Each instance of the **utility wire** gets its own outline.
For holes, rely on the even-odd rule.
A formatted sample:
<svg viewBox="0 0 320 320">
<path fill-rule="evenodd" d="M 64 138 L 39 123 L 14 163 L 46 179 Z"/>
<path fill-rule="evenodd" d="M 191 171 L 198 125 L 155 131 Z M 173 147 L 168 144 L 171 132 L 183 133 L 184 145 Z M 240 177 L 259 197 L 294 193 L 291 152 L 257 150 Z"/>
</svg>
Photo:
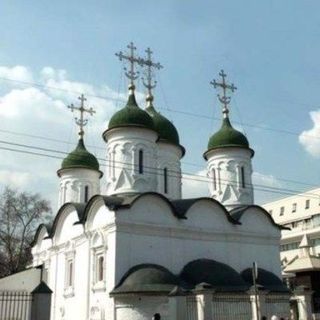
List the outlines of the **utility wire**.
<svg viewBox="0 0 320 320">
<path fill-rule="evenodd" d="M 96 95 L 88 93 L 74 91 L 72 90 L 55 87 L 45 85 L 32 82 L 11 79 L 0 77 L 0 80 L 19 83 L 21 84 L 38 87 L 45 88 L 53 90 L 57 90 L 70 93 L 79 94 L 85 93 L 84 94 L 89 97 L 93 97 L 105 100 L 111 100 L 117 102 L 121 101 L 125 102 L 126 100 L 119 97 L 115 98 L 110 96 L 106 96 Z M 250 127 L 272 132 L 276 132 L 285 134 L 289 135 L 300 136 L 301 133 L 293 131 L 281 129 L 262 126 L 257 125 L 249 123 L 236 121 L 234 119 L 233 123 L 238 124 L 241 126 Z M 198 118 L 217 121 L 221 121 L 221 118 L 217 117 L 211 117 L 207 115 L 190 112 L 178 110 L 174 110 L 167 105 L 166 108 L 157 107 L 161 110 L 170 110 L 170 112 Z M 320 139 L 320 135 L 312 135 L 306 134 L 304 135 L 316 139 Z"/>
<path fill-rule="evenodd" d="M 300 191 L 283 188 L 270 187 L 270 186 L 258 184 L 254 184 L 251 186 L 247 186 L 249 189 L 254 187 L 256 191 L 262 191 L 282 194 L 289 195 L 294 195 L 298 193 L 303 193 Z M 212 181 L 213 183 L 213 179 L 208 177 L 191 173 L 170 170 L 171 175 L 168 176 L 173 177 L 180 177 L 183 179 L 195 181 L 208 183 Z M 13 143 L 0 140 L 0 143 L 5 144 L 31 149 L 39 150 L 49 152 L 59 153 L 64 155 L 69 153 L 61 151 L 51 149 L 32 146 L 27 145 L 23 144 Z M 41 156 L 58 159 L 63 159 L 63 157 L 35 152 L 4 147 L 0 147 L 0 149 L 10 151 L 23 153 L 32 155 L 36 155 Z M 145 166 L 146 173 L 158 175 L 162 175 L 162 170 L 158 168 Z M 307 192 L 299 196 L 319 199 L 319 195 L 311 192 Z M 123 165 L 127 168 L 132 169 L 132 163 L 127 163 L 118 161 L 114 161 L 115 163 Z M 220 180 L 224 186 L 228 183 L 237 183 L 235 180 L 220 179 Z M 123 167 L 112 165 L 113 168 L 122 169 Z M 105 159 L 98 159 L 105 162 L 110 162 L 109 160 Z M 196 178 L 190 178 L 183 176 L 185 175 L 193 177 L 198 177 Z M 100 164 L 103 166 L 109 166 L 106 164 Z M 69 157 L 73 155 L 69 155 Z"/>
<path fill-rule="evenodd" d="M 22 136 L 26 136 L 43 140 L 58 142 L 70 145 L 74 145 L 74 143 L 56 139 L 50 138 L 34 135 L 26 134 L 24 133 L 0 129 L 0 132 L 9 133 L 15 135 Z M 277 177 L 276 179 L 280 181 L 296 184 L 308 186 L 313 187 L 318 187 L 319 185 L 320 184 L 310 183 L 304 182 L 290 179 L 282 178 Z M 204 166 L 202 165 L 190 162 L 181 161 L 181 163 L 187 165 L 196 167 L 200 168 L 204 168 Z M 67 152 L 66 152 L 50 149 L 39 148 L 39 150 L 67 154 Z M 96 146 L 88 145 L 88 147 L 91 147 L 96 149 L 105 150 L 105 148 Z M 11 144 L 15 145 L 14 143 L 8 142 L 10 141 L 0 140 L 3 143 Z M 20 144 L 20 146 L 23 146 L 33 148 L 35 149 L 39 147 L 37 147 Z M 99 160 L 104 161 L 106 160 L 102 158 L 98 158 Z M 19 146 L 19 144 L 15 144 L 18 146 Z"/>
</svg>

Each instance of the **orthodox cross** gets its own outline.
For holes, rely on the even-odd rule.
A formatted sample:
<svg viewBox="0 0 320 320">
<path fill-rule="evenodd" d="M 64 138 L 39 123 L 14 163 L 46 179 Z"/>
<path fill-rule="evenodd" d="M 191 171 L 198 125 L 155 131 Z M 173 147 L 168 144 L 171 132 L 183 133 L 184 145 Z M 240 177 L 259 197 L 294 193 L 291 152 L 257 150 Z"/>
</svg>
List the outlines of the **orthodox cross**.
<svg viewBox="0 0 320 320">
<path fill-rule="evenodd" d="M 216 80 L 211 81 L 210 84 L 212 84 L 214 87 L 215 88 L 219 87 L 222 88 L 222 95 L 219 94 L 217 95 L 219 100 L 223 105 L 223 113 L 225 117 L 228 117 L 229 110 L 228 107 L 229 103 L 230 105 L 231 97 L 227 96 L 227 90 L 231 90 L 233 92 L 238 89 L 234 86 L 233 82 L 232 84 L 230 84 L 226 83 L 226 79 L 227 75 L 225 74 L 223 70 L 221 70 L 219 74 L 221 76 L 222 80 L 221 82 L 217 82 Z"/>
<path fill-rule="evenodd" d="M 70 108 L 73 113 L 75 110 L 80 112 L 80 118 L 75 117 L 75 121 L 76 123 L 79 127 L 79 133 L 80 139 L 83 139 L 84 133 L 84 126 L 87 124 L 88 120 L 89 119 L 84 119 L 84 113 L 89 113 L 91 116 L 96 112 L 92 109 L 94 108 L 87 109 L 89 108 L 85 108 L 84 103 L 87 99 L 85 98 L 83 94 L 82 93 L 80 97 L 77 98 L 81 101 L 80 106 L 81 107 L 76 107 L 72 104 L 68 106 L 69 110 Z"/>
<path fill-rule="evenodd" d="M 152 99 L 153 98 L 151 90 L 156 87 L 157 81 L 152 81 L 153 73 L 151 68 L 160 69 L 164 67 L 158 62 L 158 63 L 153 62 L 151 57 L 153 53 L 150 48 L 148 48 L 144 51 L 147 53 L 147 58 L 145 59 L 141 59 L 141 65 L 145 65 L 147 67 L 146 74 L 146 79 L 142 78 L 143 85 L 147 88 L 148 92 L 148 97 Z"/>
<path fill-rule="evenodd" d="M 135 70 L 135 63 L 141 65 L 141 58 L 137 57 L 134 55 L 136 48 L 133 43 L 132 41 L 126 48 L 130 49 L 130 54 L 125 54 L 121 51 L 119 52 L 114 55 L 118 56 L 120 61 L 125 60 L 129 61 L 130 67 L 129 71 L 126 67 L 124 68 L 126 77 L 130 80 L 130 86 L 134 88 L 134 80 L 138 79 L 139 72 Z"/>
</svg>

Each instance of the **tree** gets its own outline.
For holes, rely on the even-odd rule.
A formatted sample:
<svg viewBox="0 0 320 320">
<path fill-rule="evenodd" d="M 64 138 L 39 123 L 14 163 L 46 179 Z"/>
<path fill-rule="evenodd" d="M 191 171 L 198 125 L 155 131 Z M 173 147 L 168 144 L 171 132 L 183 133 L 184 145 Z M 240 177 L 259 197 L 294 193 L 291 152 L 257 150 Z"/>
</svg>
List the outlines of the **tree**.
<svg viewBox="0 0 320 320">
<path fill-rule="evenodd" d="M 33 194 L 16 190 L 6 186 L 0 196 L 0 277 L 12 274 L 23 270 L 27 264 L 31 262 L 31 245 L 36 229 L 40 223 L 47 222 L 51 214 L 50 206 L 48 201 L 41 198 L 40 194 Z"/>
</svg>

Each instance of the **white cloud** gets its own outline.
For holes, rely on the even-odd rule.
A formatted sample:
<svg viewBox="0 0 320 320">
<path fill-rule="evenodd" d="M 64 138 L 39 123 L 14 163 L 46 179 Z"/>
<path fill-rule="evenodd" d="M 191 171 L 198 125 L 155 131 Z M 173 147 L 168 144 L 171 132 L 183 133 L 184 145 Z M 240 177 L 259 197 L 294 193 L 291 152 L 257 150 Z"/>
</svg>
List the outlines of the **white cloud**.
<svg viewBox="0 0 320 320">
<path fill-rule="evenodd" d="M 32 175 L 28 172 L 13 171 L 5 170 L 0 170 L 0 184 L 10 186 L 16 188 L 26 188 L 32 181 Z"/>
<path fill-rule="evenodd" d="M 53 153 L 48 151 L 26 148 L 22 146 L 4 144 L 3 141 L 13 143 L 29 145 L 39 148 L 44 148 L 67 152 L 74 148 L 77 137 L 77 129 L 73 118 L 78 115 L 70 112 L 66 107 L 72 103 L 77 106 L 81 102 L 77 99 L 81 92 L 87 96 L 87 107 L 93 107 L 96 111 L 93 117 L 90 117 L 85 136 L 87 148 L 95 154 L 98 149 L 100 154 L 104 156 L 104 149 L 105 145 L 100 134 L 105 130 L 109 119 L 116 109 L 116 103 L 113 99 L 125 99 L 125 94 L 120 95 L 106 85 L 100 86 L 95 86 L 88 83 L 74 81 L 70 80 L 68 73 L 64 70 L 59 70 L 49 67 L 45 67 L 38 73 L 32 73 L 28 68 L 21 66 L 11 68 L 0 66 L 0 76 L 21 81 L 32 81 L 45 86 L 34 87 L 12 82 L 0 96 L 0 118 L 1 122 L 0 139 L 0 153 L 1 157 L 0 174 L 0 184 L 7 184 L 34 192 L 40 193 L 43 197 L 51 200 L 54 209 L 56 209 L 59 181 L 56 175 L 56 170 L 60 167 L 61 160 L 24 153 L 5 150 L 2 148 L 9 148 L 18 149 L 24 152 L 35 152 L 45 154 L 49 154 L 60 157 L 64 157 L 63 153 Z M 47 138 L 54 139 L 59 141 L 44 140 Z M 97 148 L 87 147 L 94 144 Z M 102 100 L 99 96 L 107 97 Z M 19 133 L 25 133 L 25 135 L 19 135 Z M 63 90 L 54 90 L 58 88 Z"/>
<path fill-rule="evenodd" d="M 0 78 L 3 78 L 12 80 L 28 82 L 33 81 L 33 78 L 32 73 L 29 69 L 24 66 L 16 66 L 12 67 L 0 66 Z"/>
<path fill-rule="evenodd" d="M 300 135 L 299 137 L 299 141 L 308 153 L 317 158 L 319 158 L 320 156 L 320 110 L 316 111 L 311 111 L 310 114 L 311 119 L 313 123 L 313 127 L 311 129 L 303 131 Z"/>
<path fill-rule="evenodd" d="M 189 175 L 183 174 L 182 177 L 182 192 L 183 198 L 187 198 L 204 197 L 209 196 L 208 181 L 207 177 L 206 176 L 206 170 L 202 170 L 197 172 L 193 175 Z"/>
</svg>

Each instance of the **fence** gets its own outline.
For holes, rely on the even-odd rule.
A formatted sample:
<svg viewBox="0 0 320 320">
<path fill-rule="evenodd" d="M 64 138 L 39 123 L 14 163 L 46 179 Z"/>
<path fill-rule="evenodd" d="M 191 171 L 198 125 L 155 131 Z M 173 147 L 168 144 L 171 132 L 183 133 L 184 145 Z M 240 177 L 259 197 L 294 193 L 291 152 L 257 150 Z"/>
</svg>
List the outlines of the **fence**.
<svg viewBox="0 0 320 320">
<path fill-rule="evenodd" d="M 0 320 L 27 320 L 31 319 L 31 307 L 33 298 L 31 293 L 24 292 L 0 292 Z"/>
</svg>

